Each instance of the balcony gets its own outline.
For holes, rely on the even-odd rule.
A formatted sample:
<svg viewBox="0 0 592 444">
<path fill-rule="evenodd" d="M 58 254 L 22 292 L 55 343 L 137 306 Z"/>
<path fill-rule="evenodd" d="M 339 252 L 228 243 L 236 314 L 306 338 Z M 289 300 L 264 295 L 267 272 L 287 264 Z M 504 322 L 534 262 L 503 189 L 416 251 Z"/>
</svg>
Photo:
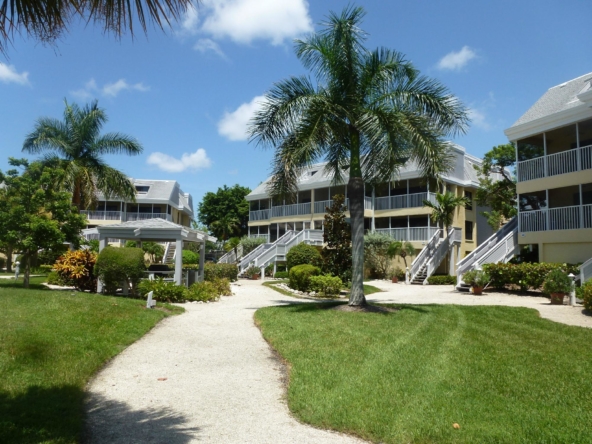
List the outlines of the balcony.
<svg viewBox="0 0 592 444">
<path fill-rule="evenodd" d="M 269 219 L 270 211 L 269 209 L 263 209 L 265 210 L 250 211 L 249 214 L 249 221 L 256 221 L 265 220 Z"/>
<path fill-rule="evenodd" d="M 426 200 L 435 203 L 435 193 L 424 192 L 422 193 L 408 194 L 386 197 L 375 198 L 375 210 L 387 210 L 408 208 L 423 207 L 423 201 Z"/>
<path fill-rule="evenodd" d="M 592 204 L 587 205 L 572 206 L 520 212 L 519 217 L 519 232 L 533 232 L 553 230 L 579 229 L 584 228 L 592 228 Z"/>
<path fill-rule="evenodd" d="M 584 147 L 576 148 L 561 152 L 519 162 L 517 167 L 518 181 L 521 182 L 584 170 L 592 169 L 592 144 Z"/>
<path fill-rule="evenodd" d="M 437 227 L 408 227 L 404 228 L 396 228 L 376 229 L 374 232 L 387 235 L 391 237 L 395 240 L 402 241 L 411 241 L 422 242 L 430 240 L 433 235 L 435 234 L 438 229 Z"/>
<path fill-rule="evenodd" d="M 94 220 L 110 220 L 117 221 L 121 220 L 121 211 L 93 211 L 83 210 L 79 213 L 86 216 L 89 221 Z"/>
<path fill-rule="evenodd" d="M 311 215 L 311 203 L 300 203 L 302 204 L 285 205 L 272 207 L 271 212 L 271 217 L 284 217 L 300 215 Z"/>
<path fill-rule="evenodd" d="M 134 221 L 151 219 L 156 218 L 160 218 L 166 220 L 170 222 L 172 221 L 171 215 L 164 213 L 126 213 L 126 221 Z"/>
</svg>

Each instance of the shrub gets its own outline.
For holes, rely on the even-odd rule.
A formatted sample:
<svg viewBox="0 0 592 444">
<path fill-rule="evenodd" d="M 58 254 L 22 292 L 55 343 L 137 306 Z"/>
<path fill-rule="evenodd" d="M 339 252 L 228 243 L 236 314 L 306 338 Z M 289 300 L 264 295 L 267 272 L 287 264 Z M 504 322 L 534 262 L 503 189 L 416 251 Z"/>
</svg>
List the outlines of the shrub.
<svg viewBox="0 0 592 444">
<path fill-rule="evenodd" d="M 301 291 L 309 291 L 310 287 L 310 276 L 317 276 L 321 274 L 321 270 L 317 267 L 312 265 L 307 264 L 303 264 L 292 267 L 289 272 L 289 286 L 293 289 Z"/>
<path fill-rule="evenodd" d="M 405 275 L 405 271 L 399 267 L 395 267 L 395 268 L 390 270 L 388 274 L 389 278 L 392 279 L 395 277 L 400 281 L 405 281 L 406 276 Z"/>
<path fill-rule="evenodd" d="M 5 268 L 6 264 L 6 259 L 4 257 L 0 257 L 0 269 L 1 269 Z"/>
<path fill-rule="evenodd" d="M 260 268 L 253 266 L 251 266 L 247 268 L 244 273 L 248 278 L 252 279 L 256 276 L 260 275 Z"/>
<path fill-rule="evenodd" d="M 431 285 L 456 285 L 457 280 L 456 276 L 442 275 L 433 275 L 428 278 L 428 284 Z"/>
<path fill-rule="evenodd" d="M 81 291 L 96 291 L 97 281 L 96 271 L 94 270 L 97 259 L 97 255 L 89 250 L 78 250 L 67 252 L 55 262 L 54 268 L 62 280 L 67 285 L 71 285 Z"/>
<path fill-rule="evenodd" d="M 335 296 L 339 294 L 343 286 L 343 282 L 339 277 L 335 277 L 328 275 L 323 275 L 319 276 L 310 276 L 310 289 L 324 296 L 330 297 Z"/>
<path fill-rule="evenodd" d="M 266 239 L 265 239 L 261 237 L 243 237 L 240 241 L 240 245 L 242 245 L 243 252 L 243 256 L 246 255 L 252 251 L 260 245 L 266 243 Z"/>
<path fill-rule="evenodd" d="M 216 279 L 210 282 L 215 287 L 217 295 L 222 296 L 230 296 L 232 295 L 232 291 L 230 286 L 230 282 L 227 278 L 224 278 L 220 279 Z"/>
<path fill-rule="evenodd" d="M 183 265 L 190 264 L 199 264 L 199 254 L 189 250 L 183 250 L 182 253 L 182 261 Z"/>
<path fill-rule="evenodd" d="M 236 281 L 238 277 L 238 267 L 234 264 L 220 264 L 206 263 L 204 266 L 204 277 L 205 281 L 212 281 L 215 279 L 227 278 L 232 282 Z"/>
<path fill-rule="evenodd" d="M 579 295 L 580 299 L 582 299 L 585 309 L 592 311 L 592 281 L 588 281 L 581 286 L 579 290 Z"/>
<path fill-rule="evenodd" d="M 287 265 L 288 270 L 295 266 L 306 264 L 316 266 L 320 266 L 322 261 L 321 256 L 317 248 L 311 245 L 304 243 L 302 243 L 292 247 L 286 255 L 286 259 Z"/>
<path fill-rule="evenodd" d="M 144 297 L 151 291 L 153 291 L 153 298 L 159 301 L 164 302 L 177 303 L 185 301 L 185 295 L 186 287 L 177 285 L 173 282 L 164 281 L 161 277 L 154 280 L 142 280 L 138 285 L 139 294 Z"/>
<path fill-rule="evenodd" d="M 323 271 L 328 274 L 341 277 L 342 281 L 347 282 L 351 280 L 352 271 L 352 257 L 351 228 L 346 220 L 346 216 L 345 195 L 334 195 L 331 207 L 327 209 L 324 218 L 324 224 L 323 235 L 324 245 L 321 254 L 323 261 Z"/>
<path fill-rule="evenodd" d="M 39 265 L 38 269 L 42 272 L 40 273 L 47 273 L 51 272 L 54 268 L 54 264 L 49 265 L 47 264 L 41 264 L 43 265 Z"/>
<path fill-rule="evenodd" d="M 466 283 L 474 287 L 484 287 L 488 284 L 491 279 L 490 275 L 486 272 L 482 270 L 471 270 L 463 275 L 462 280 Z"/>
<path fill-rule="evenodd" d="M 559 269 L 555 269 L 548 273 L 543 285 L 543 290 L 545 294 L 561 293 L 566 294 L 570 293 L 572 285 L 572 281 L 565 272 Z"/>
<path fill-rule="evenodd" d="M 54 271 L 52 271 L 47 275 L 47 279 L 46 283 L 52 285 L 56 285 L 63 286 L 66 284 L 58 273 Z"/>
<path fill-rule="evenodd" d="M 559 269 L 567 274 L 572 273 L 577 275 L 579 272 L 579 265 L 575 264 L 545 263 L 521 263 L 517 264 L 507 263 L 499 263 L 495 264 L 485 264 L 483 268 L 491 277 L 491 286 L 497 288 L 503 288 L 507 285 L 517 285 L 522 292 L 531 289 L 536 290 L 541 288 L 548 274 L 553 270 Z"/>
<path fill-rule="evenodd" d="M 272 277 L 274 272 L 274 266 L 272 263 L 265 268 L 265 276 L 268 277 Z"/>
<path fill-rule="evenodd" d="M 53 250 L 47 249 L 40 251 L 37 255 L 37 265 L 51 265 L 52 267 L 59 258 L 68 251 L 68 248 L 65 244 L 61 247 Z"/>
<path fill-rule="evenodd" d="M 95 272 L 104 285 L 104 291 L 108 294 L 115 294 L 116 290 L 122 283 L 131 284 L 132 288 L 132 295 L 136 294 L 137 285 L 140 279 L 145 276 L 145 272 L 144 253 L 142 249 L 132 247 L 128 248 L 106 247 L 99 254 L 95 268 Z"/>
<path fill-rule="evenodd" d="M 286 271 L 277 271 L 274 276 L 274 278 L 279 279 L 288 279 L 289 277 L 289 273 Z"/>
<path fill-rule="evenodd" d="M 372 275 L 380 279 L 386 278 L 388 274 L 391 262 L 388 252 L 389 247 L 393 241 L 391 237 L 387 235 L 376 233 L 370 233 L 364 236 L 364 255 L 365 265 L 369 268 Z"/>
<path fill-rule="evenodd" d="M 216 285 L 212 282 L 204 281 L 206 282 L 197 282 L 193 284 L 185 290 L 185 299 L 189 301 L 199 301 L 206 302 L 215 301 L 219 299 L 219 294 Z"/>
</svg>

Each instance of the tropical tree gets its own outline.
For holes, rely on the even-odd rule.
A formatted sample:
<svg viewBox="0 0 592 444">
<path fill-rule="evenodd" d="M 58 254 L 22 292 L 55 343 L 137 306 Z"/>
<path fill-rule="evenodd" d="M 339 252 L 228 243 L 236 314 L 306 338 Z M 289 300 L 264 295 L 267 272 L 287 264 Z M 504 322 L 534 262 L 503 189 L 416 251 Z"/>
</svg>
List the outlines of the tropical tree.
<svg viewBox="0 0 592 444">
<path fill-rule="evenodd" d="M 76 18 L 100 24 L 105 31 L 119 36 L 128 30 L 133 34 L 136 22 L 146 33 L 148 23 L 152 23 L 162 29 L 169 24 L 171 19 L 178 20 L 190 4 L 192 0 L 145 0 L 126 2 L 111 0 L 104 0 L 99 2 L 94 0 L 64 0 L 60 1 L 38 0 L 0 0 L 0 52 L 4 52 L 6 43 L 10 41 L 15 32 L 27 34 L 42 42 L 53 42 L 69 29 L 70 25 Z"/>
<path fill-rule="evenodd" d="M 198 222 L 206 226 L 209 231 L 215 236 L 221 238 L 222 232 L 217 228 L 213 224 L 227 216 L 238 220 L 238 225 L 231 231 L 230 236 L 236 236 L 241 237 L 248 234 L 249 209 L 249 204 L 245 198 L 251 192 L 250 188 L 236 184 L 231 187 L 225 186 L 218 188 L 216 192 L 208 192 L 204 195 L 202 200 L 198 205 Z"/>
<path fill-rule="evenodd" d="M 127 176 L 120 171 L 110 166 L 104 161 L 103 156 L 113 154 L 139 155 L 142 151 L 142 146 L 132 137 L 117 133 L 100 134 L 101 129 L 108 119 L 104 110 L 98 107 L 99 102 L 95 101 L 81 109 L 77 104 L 69 104 L 66 100 L 63 121 L 51 118 L 41 118 L 36 122 L 34 130 L 26 136 L 23 146 L 23 152 L 35 154 L 45 154 L 44 164 L 58 166 L 65 171 L 56 185 L 61 189 L 72 192 L 72 202 L 80 209 L 86 209 L 96 204 L 96 191 L 100 192 L 107 198 L 125 199 L 131 201 L 135 201 L 135 188 Z"/>
<path fill-rule="evenodd" d="M 393 241 L 388 247 L 387 254 L 391 259 L 397 256 L 401 257 L 404 260 L 405 268 L 407 268 L 407 264 L 406 259 L 407 256 L 416 256 L 416 250 L 410 242 L 397 241 Z"/>
<path fill-rule="evenodd" d="M 418 70 L 398 52 L 383 48 L 370 51 L 364 47 L 365 33 L 358 27 L 365 13 L 360 7 L 346 7 L 340 15 L 331 13 L 322 30 L 295 44 L 297 57 L 316 76 L 316 85 L 308 76 L 294 77 L 276 83 L 266 95 L 250 125 L 251 140 L 262 146 L 275 148 L 269 192 L 273 196 L 292 196 L 297 190 L 297 182 L 303 170 L 315 162 L 326 160 L 326 173 L 332 174 L 334 185 L 347 182 L 352 236 L 352 285 L 349 304 L 359 306 L 366 305 L 363 289 L 364 237 L 364 183 L 375 184 L 393 179 L 400 168 L 409 161 L 414 161 L 425 177 L 436 177 L 450 169 L 449 145 L 443 140 L 446 135 L 464 131 L 468 122 L 466 109 L 442 84 L 419 74 Z"/>
<path fill-rule="evenodd" d="M 346 216 L 345 195 L 333 195 L 332 205 L 326 209 L 326 213 L 324 217 L 324 228 L 323 235 L 324 245 L 321 253 L 323 260 L 323 267 L 324 271 L 341 278 L 342 282 L 348 282 L 351 280 L 352 258 L 351 230 L 346 220 Z"/>
<path fill-rule="evenodd" d="M 219 239 L 223 241 L 224 243 L 230 238 L 232 233 L 240 226 L 240 222 L 238 218 L 228 214 L 223 216 L 219 219 L 215 221 L 211 224 L 211 229 Z"/>
<path fill-rule="evenodd" d="M 462 196 L 457 196 L 449 191 L 445 193 L 436 193 L 436 203 L 426 200 L 422 201 L 424 206 L 432 209 L 431 220 L 441 228 L 445 229 L 445 233 L 449 233 L 448 232 L 453 220 L 454 212 L 459 206 L 463 206 L 469 204 L 469 198 Z"/>
</svg>

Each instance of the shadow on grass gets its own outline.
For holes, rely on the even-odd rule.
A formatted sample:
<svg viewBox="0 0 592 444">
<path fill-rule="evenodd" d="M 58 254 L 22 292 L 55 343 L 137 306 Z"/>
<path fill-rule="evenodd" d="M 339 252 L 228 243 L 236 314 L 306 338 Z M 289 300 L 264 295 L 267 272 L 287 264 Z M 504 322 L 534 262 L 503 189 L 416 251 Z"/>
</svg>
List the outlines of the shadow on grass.
<svg viewBox="0 0 592 444">
<path fill-rule="evenodd" d="M 289 309 L 294 313 L 305 313 L 331 309 L 339 305 L 346 305 L 348 301 L 328 301 L 326 302 L 295 302 L 275 306 L 284 309 Z M 430 305 L 423 306 L 411 305 L 370 303 L 371 306 L 382 307 L 395 308 L 399 310 L 407 310 L 425 314 L 431 313 L 425 307 L 429 307 Z M 375 312 L 372 314 L 394 315 L 397 313 L 395 312 Z"/>
<path fill-rule="evenodd" d="M 85 394 L 79 387 L 68 385 L 48 388 L 35 386 L 20 394 L 14 395 L 0 390 L 0 443 L 76 443 L 80 442 L 91 443 L 97 442 L 101 443 L 162 442 L 174 444 L 183 444 L 190 441 L 197 429 L 184 427 L 187 418 L 177 413 L 161 409 L 151 409 L 133 410 L 123 403 L 106 400 L 96 396 L 92 397 L 87 404 L 89 415 L 93 417 L 93 425 L 83 432 L 83 401 Z"/>
</svg>

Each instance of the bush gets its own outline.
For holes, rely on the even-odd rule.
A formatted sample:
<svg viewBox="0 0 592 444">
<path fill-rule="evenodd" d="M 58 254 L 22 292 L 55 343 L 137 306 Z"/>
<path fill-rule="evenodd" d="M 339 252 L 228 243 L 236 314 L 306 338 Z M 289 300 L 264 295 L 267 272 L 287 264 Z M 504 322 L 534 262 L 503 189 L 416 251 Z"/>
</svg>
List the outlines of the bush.
<svg viewBox="0 0 592 444">
<path fill-rule="evenodd" d="M 559 269 L 555 269 L 548 273 L 543 285 L 543 290 L 545 294 L 561 293 L 566 294 L 570 293 L 572 285 L 572 279 L 568 277 L 566 273 Z"/>
<path fill-rule="evenodd" d="M 433 275 L 428 278 L 428 284 L 431 285 L 456 285 L 457 280 L 456 276 L 442 275 Z"/>
<path fill-rule="evenodd" d="M 182 253 L 182 261 L 183 265 L 190 264 L 199 264 L 199 254 L 189 250 L 183 250 Z"/>
<path fill-rule="evenodd" d="M 60 248 L 53 250 L 48 249 L 40 251 L 37 255 L 37 265 L 51 265 L 52 267 L 59 258 L 68 251 L 68 247 L 65 245 Z"/>
<path fill-rule="evenodd" d="M 206 263 L 204 266 L 204 281 L 213 281 L 214 279 L 218 279 L 227 278 L 231 282 L 237 281 L 238 277 L 238 267 L 234 264 L 220 264 Z"/>
<path fill-rule="evenodd" d="M 216 286 L 213 282 L 197 282 L 193 284 L 185 290 L 185 299 L 189 301 L 199 301 L 206 302 L 215 301 L 219 299 L 220 295 Z"/>
<path fill-rule="evenodd" d="M 268 277 L 272 277 L 274 272 L 274 266 L 275 265 L 271 264 L 266 267 L 265 268 L 265 276 Z"/>
<path fill-rule="evenodd" d="M 43 264 L 38 266 L 38 268 L 41 273 L 47 273 L 51 272 L 54 268 L 54 264 L 49 265 L 47 264 Z"/>
<path fill-rule="evenodd" d="M 216 279 L 212 281 L 211 282 L 215 288 L 218 296 L 230 296 L 232 295 L 232 291 L 230 286 L 230 282 L 227 278 L 223 278 L 221 279 Z"/>
<path fill-rule="evenodd" d="M 393 241 L 391 237 L 387 235 L 376 233 L 370 233 L 364 236 L 364 255 L 365 265 L 370 269 L 371 275 L 375 276 L 376 278 L 383 279 L 387 277 L 391 264 L 391 260 L 388 253 L 389 247 Z"/>
<path fill-rule="evenodd" d="M 579 294 L 580 299 L 582 299 L 585 309 L 592 311 L 592 281 L 588 281 L 581 286 L 578 292 Z"/>
<path fill-rule="evenodd" d="M 490 282 L 491 278 L 489 274 L 485 271 L 481 270 L 471 270 L 463 275 L 462 280 L 466 283 L 474 287 L 484 287 Z"/>
<path fill-rule="evenodd" d="M 321 265 L 322 261 L 321 255 L 316 247 L 305 243 L 301 243 L 291 248 L 286 255 L 286 259 L 287 265 L 288 270 L 295 266 L 306 264 L 311 265 L 317 267 Z"/>
<path fill-rule="evenodd" d="M 244 271 L 244 273 L 247 277 L 251 279 L 255 278 L 255 276 L 259 276 L 261 272 L 259 267 L 251 266 Z"/>
<path fill-rule="evenodd" d="M 274 278 L 279 279 L 288 279 L 289 277 L 289 273 L 286 271 L 277 271 L 274 276 Z"/>
<path fill-rule="evenodd" d="M 94 269 L 98 259 L 96 254 L 88 250 L 78 250 L 76 251 L 68 251 L 55 263 L 54 268 L 62 280 L 66 285 L 70 285 L 81 291 L 96 291 L 97 281 L 96 271 Z"/>
<path fill-rule="evenodd" d="M 302 264 L 290 268 L 289 275 L 289 286 L 293 289 L 307 292 L 310 288 L 310 280 L 311 276 L 317 276 L 321 274 L 321 270 L 317 267 L 312 265 L 306 264 Z"/>
<path fill-rule="evenodd" d="M 95 272 L 104 285 L 104 292 L 108 294 L 114 294 L 119 286 L 123 283 L 131 284 L 132 288 L 132 295 L 136 294 L 137 285 L 140 279 L 145 276 L 145 272 L 144 253 L 142 249 L 130 247 L 128 248 L 106 247 L 99 254 L 95 268 Z"/>
<path fill-rule="evenodd" d="M 6 265 L 6 259 L 4 257 L 0 257 L 0 269 L 4 269 Z"/>
<path fill-rule="evenodd" d="M 310 276 L 310 289 L 324 296 L 331 297 L 335 296 L 339 294 L 343 286 L 343 282 L 339 277 L 335 277 L 328 275 L 323 275 L 319 276 Z"/>
<path fill-rule="evenodd" d="M 243 256 L 247 255 L 249 253 L 259 246 L 260 245 L 266 243 L 266 239 L 259 237 L 243 237 L 240 241 L 240 245 L 242 245 L 243 252 Z"/>
<path fill-rule="evenodd" d="M 575 264 L 545 263 L 522 263 L 518 264 L 506 263 L 499 263 L 495 264 L 484 264 L 483 269 L 491 276 L 491 286 L 497 288 L 503 288 L 508 285 L 515 285 L 519 287 L 521 291 L 525 291 L 529 289 L 536 290 L 541 288 L 548 274 L 553 270 L 559 269 L 567 274 L 572 273 L 576 275 L 579 273 L 579 265 Z"/>
<path fill-rule="evenodd" d="M 139 295 L 144 298 L 151 291 L 153 291 L 153 298 L 159 301 L 164 302 L 177 303 L 186 301 L 185 296 L 186 287 L 177 285 L 173 282 L 164 281 L 161 277 L 154 280 L 142 280 L 138 285 Z"/>
<path fill-rule="evenodd" d="M 58 273 L 54 271 L 51 271 L 47 276 L 47 278 L 46 283 L 52 285 L 64 286 L 66 284 Z"/>
</svg>

